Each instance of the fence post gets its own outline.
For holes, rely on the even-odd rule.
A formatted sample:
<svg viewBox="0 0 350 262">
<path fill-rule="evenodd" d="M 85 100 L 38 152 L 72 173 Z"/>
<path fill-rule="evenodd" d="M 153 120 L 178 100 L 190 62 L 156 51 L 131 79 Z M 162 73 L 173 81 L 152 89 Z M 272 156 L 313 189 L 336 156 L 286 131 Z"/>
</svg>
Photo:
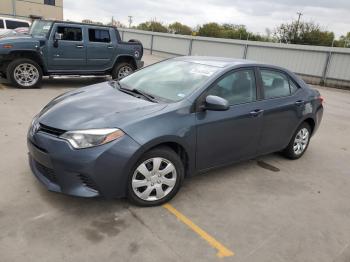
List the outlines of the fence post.
<svg viewBox="0 0 350 262">
<path fill-rule="evenodd" d="M 243 57 L 243 59 L 246 59 L 247 58 L 247 54 L 249 46 L 247 43 L 245 46 Z"/>
<path fill-rule="evenodd" d="M 327 55 L 326 62 L 324 66 L 324 68 L 322 76 L 321 85 L 325 86 L 327 78 L 328 71 L 332 56 L 332 51 L 329 51 Z"/>
<path fill-rule="evenodd" d="M 193 38 L 192 40 L 192 38 L 190 39 L 189 48 L 188 55 L 191 56 L 192 54 Z"/>
<path fill-rule="evenodd" d="M 152 33 L 151 38 L 150 49 L 150 53 L 152 56 L 153 50 L 153 42 L 154 36 Z"/>
</svg>

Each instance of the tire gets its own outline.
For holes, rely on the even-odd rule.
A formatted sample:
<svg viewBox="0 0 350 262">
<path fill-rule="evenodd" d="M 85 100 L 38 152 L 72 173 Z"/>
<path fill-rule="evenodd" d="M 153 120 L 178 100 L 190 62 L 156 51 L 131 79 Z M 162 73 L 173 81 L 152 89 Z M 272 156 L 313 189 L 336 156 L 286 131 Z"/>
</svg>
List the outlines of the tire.
<svg viewBox="0 0 350 262">
<path fill-rule="evenodd" d="M 25 89 L 32 88 L 36 88 L 40 87 L 42 80 L 43 73 L 41 67 L 34 60 L 25 58 L 18 58 L 13 61 L 8 65 L 7 70 L 7 79 L 15 86 L 19 88 Z"/>
<path fill-rule="evenodd" d="M 309 145 L 310 140 L 311 136 L 311 129 L 309 124 L 305 122 L 300 125 L 296 131 L 287 147 L 282 151 L 282 154 L 286 157 L 293 160 L 298 159 L 305 153 Z"/>
<path fill-rule="evenodd" d="M 169 201 L 176 195 L 180 188 L 184 178 L 184 166 L 178 154 L 177 154 L 171 149 L 167 147 L 159 147 L 146 152 L 135 165 L 128 179 L 128 197 L 130 201 L 136 205 L 146 207 L 153 206 L 157 206 Z M 154 163 L 159 166 L 159 168 L 154 169 Z"/>
<path fill-rule="evenodd" d="M 119 80 L 134 72 L 135 71 L 135 67 L 131 63 L 123 62 L 115 65 L 112 71 L 111 76 L 112 74 L 112 79 Z"/>
</svg>

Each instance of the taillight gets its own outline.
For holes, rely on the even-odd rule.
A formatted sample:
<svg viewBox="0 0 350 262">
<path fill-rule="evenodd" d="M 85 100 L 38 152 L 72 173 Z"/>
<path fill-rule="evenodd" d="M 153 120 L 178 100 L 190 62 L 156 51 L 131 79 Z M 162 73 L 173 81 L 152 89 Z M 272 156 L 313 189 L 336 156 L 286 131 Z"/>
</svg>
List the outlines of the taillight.
<svg viewBox="0 0 350 262">
<path fill-rule="evenodd" d="M 323 97 L 321 95 L 319 98 L 321 104 L 323 105 L 325 101 Z"/>
</svg>

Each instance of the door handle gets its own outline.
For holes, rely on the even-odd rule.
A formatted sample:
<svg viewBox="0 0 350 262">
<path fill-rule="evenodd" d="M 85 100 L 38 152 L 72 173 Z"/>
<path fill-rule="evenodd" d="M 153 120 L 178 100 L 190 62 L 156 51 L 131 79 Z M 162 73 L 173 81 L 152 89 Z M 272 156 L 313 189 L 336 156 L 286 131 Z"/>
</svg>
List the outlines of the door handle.
<svg viewBox="0 0 350 262">
<path fill-rule="evenodd" d="M 113 46 L 107 46 L 108 49 L 113 49 L 115 47 Z"/>
<path fill-rule="evenodd" d="M 300 106 L 304 104 L 306 102 L 303 100 L 299 100 L 295 102 L 296 107 L 297 106 Z"/>
<path fill-rule="evenodd" d="M 76 48 L 83 48 L 85 46 L 81 45 L 76 45 Z"/>
<path fill-rule="evenodd" d="M 265 111 L 261 109 L 257 109 L 255 110 L 250 112 L 250 115 L 253 117 L 257 117 L 261 115 L 261 114 Z"/>
</svg>

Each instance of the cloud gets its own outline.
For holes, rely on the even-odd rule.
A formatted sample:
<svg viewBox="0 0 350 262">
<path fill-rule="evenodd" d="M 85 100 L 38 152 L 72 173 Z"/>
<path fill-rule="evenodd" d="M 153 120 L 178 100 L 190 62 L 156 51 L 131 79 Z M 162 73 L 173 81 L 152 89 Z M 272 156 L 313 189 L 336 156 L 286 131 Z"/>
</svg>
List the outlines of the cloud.
<svg viewBox="0 0 350 262">
<path fill-rule="evenodd" d="M 210 22 L 243 24 L 247 25 L 248 29 L 254 32 L 264 33 L 266 28 L 273 28 L 282 23 L 291 21 L 297 18 L 297 11 L 303 12 L 303 20 L 316 22 L 326 29 L 335 32 L 338 36 L 350 31 L 350 0 L 344 0 L 331 1 L 321 0 L 272 0 L 268 1 L 256 0 L 204 0 L 200 1 L 180 0 L 143 0 L 121 1 L 112 0 L 108 1 L 88 0 L 64 0 L 64 15 L 65 19 L 80 21 L 83 19 L 91 19 L 95 21 L 108 22 L 113 18 L 127 24 L 128 15 L 133 15 L 134 21 L 134 25 L 151 19 L 155 19 L 167 24 L 177 21 L 185 23 L 193 27 L 205 23 Z"/>
</svg>

